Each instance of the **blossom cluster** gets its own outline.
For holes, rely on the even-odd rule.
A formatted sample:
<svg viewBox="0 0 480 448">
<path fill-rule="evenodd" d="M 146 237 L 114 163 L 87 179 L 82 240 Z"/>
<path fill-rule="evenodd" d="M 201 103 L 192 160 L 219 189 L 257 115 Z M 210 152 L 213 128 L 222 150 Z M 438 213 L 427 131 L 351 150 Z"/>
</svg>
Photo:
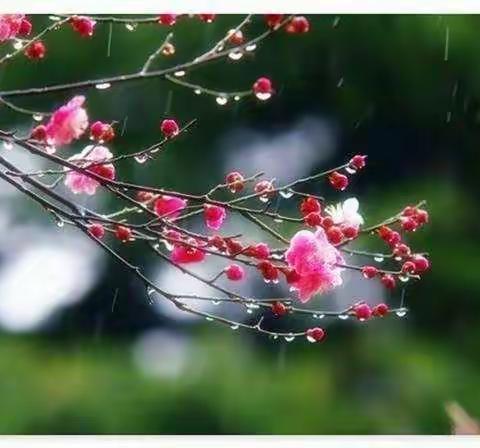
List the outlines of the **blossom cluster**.
<svg viewBox="0 0 480 448">
<path fill-rule="evenodd" d="M 345 285 L 347 269 L 368 280 L 376 279 L 389 291 L 394 291 L 400 283 L 421 278 L 430 268 L 430 262 L 425 253 L 417 252 L 408 244 L 408 234 L 419 230 L 429 222 L 429 215 L 422 204 L 410 205 L 378 224 L 366 226 L 359 200 L 351 195 L 338 203 L 332 203 L 312 191 L 312 185 L 343 192 L 351 186 L 356 175 L 367 167 L 367 155 L 354 154 L 338 167 L 283 185 L 261 173 L 245 173 L 235 170 L 225 174 L 224 180 L 205 194 L 197 195 L 144 185 L 136 185 L 121 179 L 119 165 L 123 161 L 147 162 L 158 156 L 158 150 L 181 136 L 188 127 L 175 117 L 159 117 L 157 130 L 159 141 L 145 149 L 121 155 L 115 148 L 117 136 L 115 123 L 100 119 L 92 120 L 85 94 L 72 97 L 33 127 L 27 136 L 20 138 L 13 133 L 0 131 L 0 139 L 12 143 L 62 169 L 42 172 L 59 176 L 53 186 L 62 185 L 68 195 L 64 196 L 41 183 L 37 173 L 22 173 L 29 184 L 48 195 L 49 210 L 59 219 L 79 228 L 121 262 L 145 283 L 148 293 L 157 293 L 180 309 L 235 328 L 239 326 L 289 340 L 300 334 L 313 343 L 326 339 L 325 328 L 311 327 L 285 334 L 261 327 L 266 312 L 278 318 L 287 318 L 291 315 L 354 317 L 363 322 L 375 317 L 384 317 L 395 312 L 399 315 L 404 312 L 403 306 L 396 310 L 385 303 L 370 305 L 367 300 L 352 299 L 352 305 L 345 310 L 325 312 L 308 308 L 328 294 Z M 237 323 L 219 315 L 213 315 L 193 308 L 187 301 L 198 297 L 164 291 L 141 270 L 118 254 L 134 244 L 142 244 L 163 260 L 214 289 L 218 297 L 211 297 L 211 301 L 222 300 L 245 308 L 250 315 L 254 309 L 263 314 L 255 324 Z M 286 297 L 261 299 L 244 296 L 219 284 L 221 280 L 230 285 L 259 278 L 272 287 L 278 284 L 290 292 Z M 263 19 L 269 33 L 283 29 L 290 34 L 302 34 L 310 31 L 310 23 L 306 17 L 267 13 Z M 81 209 L 68 198 L 80 195 L 111 194 L 126 206 L 107 214 Z M 32 26 L 25 15 L 0 15 L 0 42 L 31 34 Z M 225 45 L 242 50 L 248 42 L 245 30 L 241 26 L 227 31 L 224 38 L 209 51 L 193 61 L 190 66 L 217 56 Z M 248 220 L 264 232 L 265 238 L 252 239 L 247 235 L 228 235 L 227 224 L 238 217 Z M 86 16 L 74 15 L 62 20 L 82 37 L 91 38 L 95 32 L 98 21 Z M 277 91 L 270 77 L 259 76 L 244 95 L 253 95 L 261 101 L 269 99 Z M 379 253 L 353 250 L 351 243 L 361 244 L 363 238 L 374 238 L 387 248 L 380 258 L 389 260 L 389 270 L 379 263 Z M 213 257 L 219 257 L 225 263 L 212 279 L 203 278 L 189 269 L 193 266 L 207 263 Z M 46 47 L 42 41 L 34 37 L 25 44 L 25 54 L 32 59 L 44 58 Z M 148 59 L 139 77 L 148 69 L 151 59 L 175 51 L 168 38 Z M 154 21 L 162 26 L 173 27 L 185 15 L 161 14 Z M 370 262 L 354 266 L 347 262 L 349 254 L 370 258 Z M 202 217 L 200 229 L 194 232 L 187 222 L 194 217 Z M 272 203 L 279 200 L 287 206 L 287 212 L 272 211 Z M 201 14 L 196 17 L 207 24 L 216 20 L 216 14 Z M 70 205 L 67 210 L 51 205 L 52 201 Z M 111 81 L 100 80 L 91 86 L 109 86 Z M 222 106 L 228 95 L 221 93 L 216 102 Z M 286 222 L 293 225 L 284 228 L 273 223 Z M 15 183 L 6 173 L 0 173 L 2 178 Z M 72 150 L 77 145 L 82 145 L 81 151 Z M 37 201 L 45 207 L 44 197 Z"/>
</svg>

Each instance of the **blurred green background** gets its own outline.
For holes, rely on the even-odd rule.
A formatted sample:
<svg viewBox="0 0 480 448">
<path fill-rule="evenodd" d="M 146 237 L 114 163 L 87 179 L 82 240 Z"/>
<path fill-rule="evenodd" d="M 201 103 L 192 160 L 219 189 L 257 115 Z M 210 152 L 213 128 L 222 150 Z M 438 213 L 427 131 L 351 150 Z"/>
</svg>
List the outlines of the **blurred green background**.
<svg viewBox="0 0 480 448">
<path fill-rule="evenodd" d="M 219 89 L 246 90 L 261 75 L 272 77 L 278 93 L 267 103 L 249 99 L 219 107 L 213 98 L 158 80 L 125 84 L 102 91 L 85 91 L 91 119 L 117 120 L 126 132 L 111 145 L 115 154 L 139 149 L 159 139 L 158 122 L 165 116 L 175 116 L 182 122 L 199 118 L 192 132 L 178 140 L 152 165 L 124 165 L 118 169 L 122 178 L 198 193 L 219 182 L 230 167 L 225 160 L 243 144 L 245 130 L 268 143 L 307 117 L 325 126 L 335 143 L 323 155 L 321 147 L 304 175 L 339 164 L 355 153 L 369 154 L 368 168 L 356 178 L 349 192 L 360 198 L 364 214 L 371 224 L 422 198 L 427 200 L 432 223 L 410 238 L 416 249 L 429 251 L 433 269 L 420 283 L 408 287 L 409 318 L 376 320 L 362 326 L 349 321 L 329 324 L 329 339 L 323 344 L 273 341 L 244 332 L 236 332 L 214 325 L 173 320 L 152 309 L 137 281 L 111 260 L 104 258 L 101 274 L 76 302 L 56 309 L 42 324 L 18 329 L 9 325 L 7 308 L 1 306 L 3 332 L 0 337 L 0 432 L 6 434 L 115 434 L 443 434 L 451 432 L 443 404 L 455 399 L 472 415 L 480 416 L 479 295 L 478 253 L 479 243 L 480 45 L 478 16 L 310 16 L 311 32 L 305 35 L 278 34 L 239 61 L 221 61 L 186 74 L 186 79 Z M 79 80 L 138 70 L 170 29 L 156 25 L 139 26 L 133 32 L 114 24 L 109 45 L 109 24 L 99 24 L 93 39 L 82 39 L 67 27 L 47 37 L 48 57 L 39 64 L 20 58 L 0 70 L 0 90 L 4 90 Z M 208 25 L 193 19 L 180 20 L 175 27 L 176 56 L 158 61 L 159 66 L 182 61 L 208 48 L 243 17 L 225 15 Z M 57 234 L 72 231 L 58 228 L 26 198 L 2 194 L 2 213 L 12 232 L 28 223 Z M 6 229 L 2 230 L 1 270 L 26 247 L 40 242 L 43 234 L 24 232 L 15 244 L 6 244 Z M 15 99 L 17 105 L 50 111 L 71 97 L 71 92 Z M 1 107 L 0 128 L 29 128 L 32 120 Z M 289 166 L 288 152 L 276 157 L 271 151 L 267 158 L 278 170 Z M 35 288 L 26 298 L 19 284 L 17 298 L 27 309 L 35 300 Z M 257 17 L 247 33 L 252 36 L 264 30 L 263 18 Z M 126 253 L 138 262 L 149 262 L 147 255 L 133 248 Z M 335 201 L 342 197 L 319 184 L 316 191 Z M 46 16 L 31 16 L 36 29 L 49 22 Z M 252 174 L 258 165 L 245 160 Z"/>
</svg>

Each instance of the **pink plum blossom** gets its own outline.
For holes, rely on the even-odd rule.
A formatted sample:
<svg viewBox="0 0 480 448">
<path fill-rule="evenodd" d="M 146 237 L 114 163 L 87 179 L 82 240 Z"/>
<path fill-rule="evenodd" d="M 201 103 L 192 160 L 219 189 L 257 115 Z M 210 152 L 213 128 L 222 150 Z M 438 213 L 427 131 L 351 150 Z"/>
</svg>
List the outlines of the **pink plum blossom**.
<svg viewBox="0 0 480 448">
<path fill-rule="evenodd" d="M 83 173 L 71 170 L 67 172 L 64 184 L 75 194 L 84 193 L 90 195 L 95 194 L 97 187 L 100 185 L 98 181 Z M 93 162 L 98 162 L 107 161 L 112 158 L 112 154 L 107 147 L 101 146 L 88 145 L 83 151 L 69 158 L 70 162 L 74 163 L 80 167 L 86 167 Z M 89 171 L 106 178 L 112 180 L 115 178 L 115 169 L 113 164 L 103 164 L 101 165 L 96 165 L 89 169 Z"/>
<path fill-rule="evenodd" d="M 50 120 L 46 126 L 47 136 L 47 141 L 50 145 L 57 146 L 71 143 L 75 139 L 79 139 L 88 128 L 88 118 L 86 110 L 82 107 L 85 101 L 85 96 L 75 96 L 74 98 L 54 112 Z"/>
<path fill-rule="evenodd" d="M 225 208 L 219 206 L 206 204 L 204 207 L 204 216 L 207 227 L 213 230 L 219 230 L 223 223 L 226 217 L 226 213 Z"/>
<path fill-rule="evenodd" d="M 194 263 L 203 261 L 205 259 L 206 253 L 199 248 L 180 244 L 176 244 L 171 254 L 171 259 L 174 263 L 183 264 Z M 193 245 L 198 243 L 193 239 L 191 239 L 187 242 Z"/>
<path fill-rule="evenodd" d="M 290 246 L 285 255 L 286 260 L 289 266 L 295 270 L 299 276 L 298 280 L 292 283 L 292 288 L 298 292 L 299 300 L 303 303 L 308 302 L 314 294 L 323 293 L 333 288 L 342 284 L 341 271 L 337 264 L 343 261 L 337 249 L 329 242 L 323 229 L 319 228 L 315 233 L 306 230 L 298 231 L 290 241 Z"/>
<path fill-rule="evenodd" d="M 26 16 L 22 14 L 4 14 L 0 16 L 0 42 L 15 38 L 19 32 L 21 27 L 22 22 Z"/>
<path fill-rule="evenodd" d="M 154 206 L 154 210 L 156 214 L 160 217 L 176 218 L 180 213 L 187 205 L 187 201 L 181 198 L 164 195 L 155 200 Z"/>
</svg>

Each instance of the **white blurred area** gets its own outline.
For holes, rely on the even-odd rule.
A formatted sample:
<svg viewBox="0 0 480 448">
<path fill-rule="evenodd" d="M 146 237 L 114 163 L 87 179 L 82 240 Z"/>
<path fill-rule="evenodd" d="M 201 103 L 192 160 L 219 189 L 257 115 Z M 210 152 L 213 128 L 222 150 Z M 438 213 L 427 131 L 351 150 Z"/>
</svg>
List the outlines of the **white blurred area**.
<svg viewBox="0 0 480 448">
<path fill-rule="evenodd" d="M 221 144 L 224 157 L 224 171 L 227 172 L 232 170 L 239 171 L 248 176 L 264 170 L 266 179 L 275 178 L 280 185 L 310 174 L 313 166 L 332 156 L 336 150 L 337 136 L 332 124 L 320 118 L 311 116 L 306 116 L 299 119 L 291 127 L 278 131 L 266 130 L 265 132 L 249 129 L 236 129 L 226 135 Z"/>
<path fill-rule="evenodd" d="M 36 330 L 47 323 L 54 314 L 63 308 L 78 302 L 95 284 L 101 274 L 99 267 L 100 257 L 94 246 L 81 235 L 70 234 L 65 236 L 45 228 L 26 226 L 9 232 L 10 236 L 8 244 L 2 241 L 2 262 L 0 266 L 0 326 L 8 331 L 21 332 Z"/>
<path fill-rule="evenodd" d="M 13 332 L 28 332 L 40 329 L 50 321 L 61 310 L 80 301 L 99 279 L 102 272 L 102 259 L 100 251 L 82 234 L 65 226 L 61 228 L 56 227 L 54 221 L 38 205 L 3 181 L 0 190 L 0 328 Z M 10 161 L 26 170 L 40 170 L 43 166 L 41 159 L 33 157 L 23 151 L 2 148 L 2 154 Z"/>
<path fill-rule="evenodd" d="M 193 363 L 194 350 L 190 340 L 186 336 L 174 331 L 159 329 L 154 329 L 143 333 L 134 344 L 132 354 L 134 363 L 139 369 L 143 373 L 147 376 L 168 379 L 173 379 L 188 371 L 190 376 L 192 371 L 197 375 L 200 370 L 198 362 L 202 359 L 195 359 L 195 369 L 189 369 Z"/>
</svg>

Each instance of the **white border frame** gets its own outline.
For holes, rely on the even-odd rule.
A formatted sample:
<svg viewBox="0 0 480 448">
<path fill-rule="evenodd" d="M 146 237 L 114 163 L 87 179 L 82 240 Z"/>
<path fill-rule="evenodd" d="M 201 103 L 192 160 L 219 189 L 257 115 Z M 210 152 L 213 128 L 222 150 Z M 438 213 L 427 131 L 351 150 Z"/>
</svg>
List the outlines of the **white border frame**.
<svg viewBox="0 0 480 448">
<path fill-rule="evenodd" d="M 207 12 L 224 13 L 242 13 L 249 12 L 264 13 L 275 12 L 340 14 L 351 13 L 383 13 L 390 14 L 405 13 L 426 14 L 430 13 L 443 14 L 480 13 L 480 0 L 472 0 L 351 0 L 240 0 L 234 1 L 216 0 L 84 0 L 80 2 L 76 0 L 0 0 L 0 12 L 50 13 L 54 10 L 58 13 L 84 13 L 97 14 L 102 13 L 155 14 L 159 12 L 203 13 Z"/>
</svg>

